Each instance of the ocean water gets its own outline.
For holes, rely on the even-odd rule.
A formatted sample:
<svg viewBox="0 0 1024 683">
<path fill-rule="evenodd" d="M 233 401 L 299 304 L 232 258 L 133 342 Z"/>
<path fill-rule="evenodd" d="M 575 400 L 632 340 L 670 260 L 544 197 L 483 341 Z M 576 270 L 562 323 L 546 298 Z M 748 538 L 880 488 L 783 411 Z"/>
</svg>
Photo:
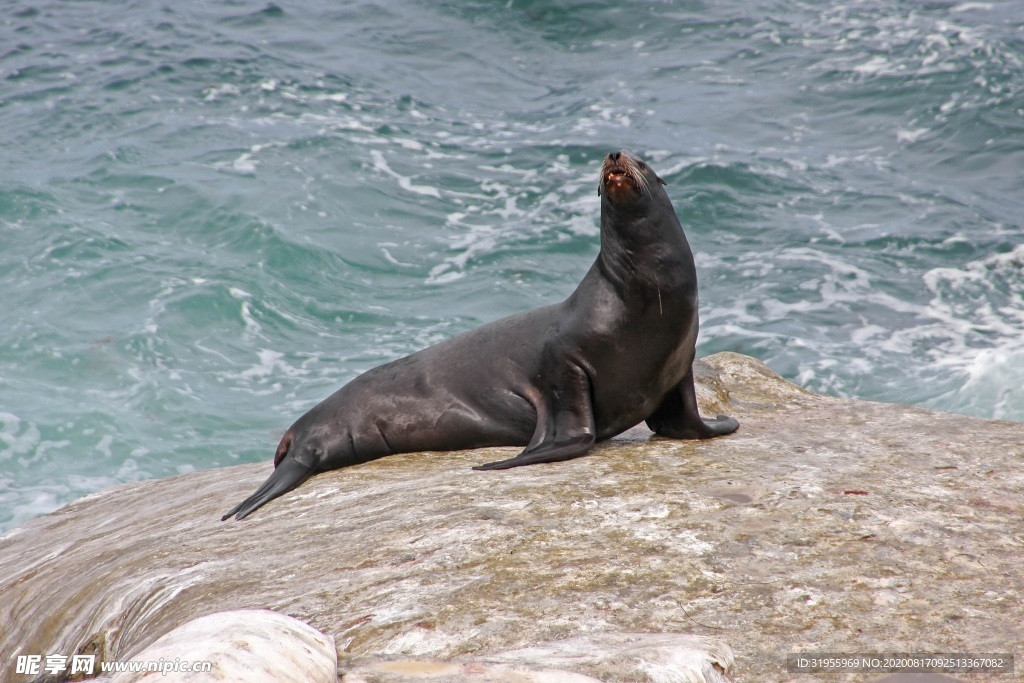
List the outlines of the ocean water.
<svg viewBox="0 0 1024 683">
<path fill-rule="evenodd" d="M 326 0 L 197 2 L 13 0 L 0 16 L 0 529 L 9 529 L 85 494 L 124 482 L 271 458 L 282 431 L 307 408 L 368 368 L 509 313 L 560 300 L 571 292 L 598 252 L 597 168 L 606 152 L 624 148 L 642 154 L 662 175 L 695 251 L 701 285 L 701 355 L 729 349 L 756 356 L 786 377 L 816 391 L 1024 422 L 1024 13 L 1015 1 L 663 2 L 420 1 L 342 3 Z"/>
</svg>

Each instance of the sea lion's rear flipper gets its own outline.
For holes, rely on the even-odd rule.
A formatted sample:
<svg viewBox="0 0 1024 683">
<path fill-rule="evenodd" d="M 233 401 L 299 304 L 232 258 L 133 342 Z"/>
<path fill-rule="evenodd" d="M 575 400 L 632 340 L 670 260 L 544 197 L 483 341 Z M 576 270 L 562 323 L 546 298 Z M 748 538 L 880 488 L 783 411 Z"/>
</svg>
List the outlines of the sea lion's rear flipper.
<svg viewBox="0 0 1024 683">
<path fill-rule="evenodd" d="M 684 439 L 706 439 L 732 433 L 738 429 L 739 423 L 735 418 L 721 415 L 714 419 L 704 419 L 700 416 L 696 399 L 692 367 L 676 388 L 669 392 L 652 415 L 646 419 L 647 426 L 657 434 L 671 438 Z"/>
<path fill-rule="evenodd" d="M 595 444 L 596 432 L 589 377 L 580 366 L 562 361 L 558 380 L 548 387 L 537 406 L 537 425 L 533 438 L 523 452 L 513 458 L 477 466 L 474 470 L 487 470 L 506 469 L 531 464 L 564 461 L 584 455 Z"/>
<path fill-rule="evenodd" d="M 235 514 L 237 520 L 241 520 L 252 512 L 271 500 L 295 488 L 308 479 L 314 472 L 313 468 L 306 464 L 298 462 L 293 458 L 285 457 L 277 466 L 270 476 L 258 490 L 222 517 L 223 522 Z"/>
</svg>

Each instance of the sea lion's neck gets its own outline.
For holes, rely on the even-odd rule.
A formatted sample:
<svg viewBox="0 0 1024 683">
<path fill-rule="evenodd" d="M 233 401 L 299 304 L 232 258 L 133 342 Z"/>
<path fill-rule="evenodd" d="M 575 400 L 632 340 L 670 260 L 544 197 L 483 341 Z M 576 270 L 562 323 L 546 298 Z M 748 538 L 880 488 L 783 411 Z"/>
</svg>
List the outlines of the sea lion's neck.
<svg viewBox="0 0 1024 683">
<path fill-rule="evenodd" d="M 661 291 L 668 287 L 694 287 L 695 275 L 692 253 L 674 211 L 656 206 L 651 211 L 629 212 L 616 211 L 611 207 L 602 205 L 601 247 L 596 266 L 610 282 L 634 289 L 638 287 L 654 287 Z"/>
</svg>

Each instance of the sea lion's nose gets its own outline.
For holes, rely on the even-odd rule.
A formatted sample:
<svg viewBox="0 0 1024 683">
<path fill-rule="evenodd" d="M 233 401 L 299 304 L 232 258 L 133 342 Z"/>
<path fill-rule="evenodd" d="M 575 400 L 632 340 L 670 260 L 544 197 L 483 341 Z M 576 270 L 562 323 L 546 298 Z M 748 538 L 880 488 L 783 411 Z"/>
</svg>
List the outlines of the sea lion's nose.
<svg viewBox="0 0 1024 683">
<path fill-rule="evenodd" d="M 621 152 L 613 152 L 608 155 L 608 158 L 613 161 L 617 162 L 620 158 L 621 156 Z"/>
</svg>

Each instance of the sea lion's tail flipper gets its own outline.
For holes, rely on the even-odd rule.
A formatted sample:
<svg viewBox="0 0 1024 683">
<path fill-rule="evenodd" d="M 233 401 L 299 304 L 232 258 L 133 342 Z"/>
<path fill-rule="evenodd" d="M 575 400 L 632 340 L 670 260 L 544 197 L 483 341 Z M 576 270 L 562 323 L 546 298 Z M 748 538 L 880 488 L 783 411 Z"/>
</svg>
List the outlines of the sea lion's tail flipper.
<svg viewBox="0 0 1024 683">
<path fill-rule="evenodd" d="M 278 465 L 272 474 L 258 490 L 221 518 L 223 522 L 235 514 L 237 521 L 242 519 L 269 501 L 297 487 L 314 474 L 314 469 L 310 466 L 301 463 L 292 458 L 285 458 Z"/>
</svg>

